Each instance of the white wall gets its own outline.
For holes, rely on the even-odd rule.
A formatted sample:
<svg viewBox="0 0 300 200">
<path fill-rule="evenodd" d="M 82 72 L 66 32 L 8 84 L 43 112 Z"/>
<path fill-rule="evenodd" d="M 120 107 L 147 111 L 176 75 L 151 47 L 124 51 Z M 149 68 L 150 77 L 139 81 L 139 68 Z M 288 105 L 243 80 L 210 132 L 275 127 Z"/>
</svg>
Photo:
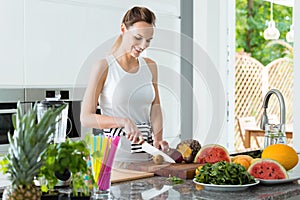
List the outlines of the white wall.
<svg viewBox="0 0 300 200">
<path fill-rule="evenodd" d="M 294 95 L 294 110 L 293 114 L 294 118 L 293 127 L 293 144 L 295 148 L 299 151 L 300 149 L 300 100 L 300 79 L 297 77 L 300 77 L 300 48 L 300 36 L 299 38 L 300 32 L 300 16 L 299 14 L 295 14 L 294 19 L 295 27 L 294 25 L 295 30 L 294 53 L 294 89 L 293 87 Z M 295 1 L 295 8 L 294 6 L 295 12 L 293 13 L 300 13 L 300 1 Z"/>
<path fill-rule="evenodd" d="M 234 54 L 228 55 L 228 48 L 234 49 L 234 45 L 230 39 L 228 26 L 233 27 L 233 23 L 229 24 L 230 20 L 234 20 L 234 10 L 232 10 L 233 2 L 235 1 L 228 0 L 224 1 L 214 0 L 194 0 L 194 39 L 195 43 L 194 54 L 194 91 L 195 95 L 194 108 L 194 128 L 195 130 L 194 137 L 199 139 L 203 144 L 214 143 L 219 143 L 231 149 L 233 146 L 233 131 L 232 126 L 228 126 L 228 122 L 233 120 L 227 117 L 227 104 L 228 96 L 227 92 L 230 87 L 228 87 L 228 75 L 227 75 L 229 64 L 232 64 L 232 58 Z M 216 83 L 220 80 L 220 84 Z M 212 83 L 210 79 L 214 80 Z"/>
</svg>

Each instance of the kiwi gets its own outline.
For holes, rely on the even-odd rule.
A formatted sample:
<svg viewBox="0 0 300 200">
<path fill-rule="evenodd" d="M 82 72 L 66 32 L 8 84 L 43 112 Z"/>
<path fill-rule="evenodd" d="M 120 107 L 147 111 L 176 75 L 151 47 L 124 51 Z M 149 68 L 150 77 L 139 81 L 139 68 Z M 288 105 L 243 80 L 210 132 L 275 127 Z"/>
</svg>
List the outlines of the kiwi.
<svg viewBox="0 0 300 200">
<path fill-rule="evenodd" d="M 164 160 L 162 156 L 158 154 L 158 155 L 153 156 L 153 162 L 158 165 L 162 164 Z"/>
</svg>

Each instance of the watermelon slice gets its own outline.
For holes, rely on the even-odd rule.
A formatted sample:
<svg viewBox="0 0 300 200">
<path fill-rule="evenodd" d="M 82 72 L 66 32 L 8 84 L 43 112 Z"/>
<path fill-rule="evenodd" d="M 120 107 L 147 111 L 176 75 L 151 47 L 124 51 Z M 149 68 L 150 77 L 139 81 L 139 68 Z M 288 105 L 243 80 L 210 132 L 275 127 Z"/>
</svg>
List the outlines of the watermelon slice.
<svg viewBox="0 0 300 200">
<path fill-rule="evenodd" d="M 227 150 L 223 146 L 216 144 L 209 144 L 202 147 L 195 157 L 194 162 L 195 163 L 201 163 L 199 164 L 209 163 L 213 164 L 221 161 L 225 161 L 230 162 L 230 156 Z"/>
<path fill-rule="evenodd" d="M 288 178 L 288 175 L 285 169 L 281 164 L 274 160 L 270 159 L 261 159 L 257 161 L 256 161 L 250 165 L 249 169 L 248 170 L 249 173 L 256 178 L 263 179 L 263 180 L 280 179 L 284 179 Z"/>
</svg>

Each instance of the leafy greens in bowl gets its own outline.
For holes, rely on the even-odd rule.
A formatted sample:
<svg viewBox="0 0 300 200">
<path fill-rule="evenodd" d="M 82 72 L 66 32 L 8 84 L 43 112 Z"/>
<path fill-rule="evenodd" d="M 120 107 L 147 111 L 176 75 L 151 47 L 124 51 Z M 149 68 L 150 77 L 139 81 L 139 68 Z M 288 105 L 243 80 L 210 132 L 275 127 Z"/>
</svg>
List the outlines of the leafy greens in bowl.
<svg viewBox="0 0 300 200">
<path fill-rule="evenodd" d="M 246 169 L 241 165 L 239 164 L 222 161 L 212 164 L 208 163 L 204 165 L 203 166 L 195 177 L 195 181 L 199 183 L 211 184 L 220 185 L 242 185 L 254 183 L 256 182 L 254 177 L 248 173 Z"/>
</svg>

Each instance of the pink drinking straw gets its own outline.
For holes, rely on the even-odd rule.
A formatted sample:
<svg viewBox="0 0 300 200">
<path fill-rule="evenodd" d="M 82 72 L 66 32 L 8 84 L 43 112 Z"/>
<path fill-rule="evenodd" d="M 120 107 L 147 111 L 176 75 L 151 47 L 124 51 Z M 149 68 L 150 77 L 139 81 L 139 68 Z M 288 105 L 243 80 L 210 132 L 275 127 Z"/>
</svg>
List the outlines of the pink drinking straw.
<svg viewBox="0 0 300 200">
<path fill-rule="evenodd" d="M 113 138 L 112 145 L 109 154 L 108 159 L 106 163 L 105 168 L 102 174 L 101 179 L 99 177 L 98 182 L 98 189 L 102 190 L 106 190 L 109 189 L 110 185 L 110 176 L 113 162 L 117 148 L 120 138 L 121 137 L 117 136 Z"/>
<path fill-rule="evenodd" d="M 105 149 L 104 154 L 102 161 L 101 167 L 99 171 L 99 174 L 97 182 L 98 184 L 98 188 L 99 190 L 103 190 L 104 189 L 100 189 L 99 186 L 100 182 L 102 179 L 103 174 L 105 167 L 106 164 L 108 159 L 110 150 L 111 144 L 112 139 L 111 136 L 108 136 L 108 137 Z M 106 136 L 101 136 L 104 137 Z"/>
</svg>

